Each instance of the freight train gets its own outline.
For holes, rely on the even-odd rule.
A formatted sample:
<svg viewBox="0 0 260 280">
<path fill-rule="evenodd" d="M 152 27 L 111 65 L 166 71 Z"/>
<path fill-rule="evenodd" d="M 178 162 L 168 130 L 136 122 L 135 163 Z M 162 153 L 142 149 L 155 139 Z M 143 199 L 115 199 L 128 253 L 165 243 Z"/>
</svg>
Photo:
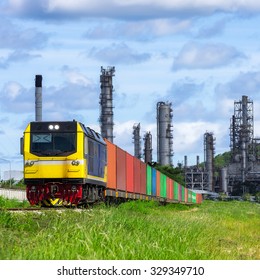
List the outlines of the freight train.
<svg viewBox="0 0 260 280">
<path fill-rule="evenodd" d="M 92 129 L 77 121 L 52 121 L 30 122 L 24 132 L 24 136 L 21 139 L 21 150 L 24 160 L 24 179 L 26 186 L 26 190 L 27 198 L 31 205 L 50 206 L 85 206 L 98 201 L 113 201 L 133 199 L 152 200 L 167 202 L 201 203 L 202 199 L 201 195 L 197 194 L 174 181 L 149 165 L 134 157 L 114 144 L 110 142 Z"/>
</svg>

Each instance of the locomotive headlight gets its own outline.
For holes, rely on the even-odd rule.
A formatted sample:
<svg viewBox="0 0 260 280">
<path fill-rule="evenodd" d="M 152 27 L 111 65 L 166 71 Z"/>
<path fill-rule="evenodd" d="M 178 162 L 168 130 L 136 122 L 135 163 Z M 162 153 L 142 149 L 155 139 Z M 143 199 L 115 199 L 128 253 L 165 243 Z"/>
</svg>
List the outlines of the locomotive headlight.
<svg viewBox="0 0 260 280">
<path fill-rule="evenodd" d="M 36 187 L 34 186 L 32 186 L 31 189 L 32 192 L 35 192 L 36 191 Z"/>
<path fill-rule="evenodd" d="M 77 191 L 77 187 L 73 185 L 71 188 L 72 193 L 73 192 L 76 192 Z"/>
<path fill-rule="evenodd" d="M 55 130 L 53 129 L 58 130 L 59 130 L 60 126 L 58 124 L 52 125 L 54 124 L 51 124 L 48 126 L 49 130 Z"/>
<path fill-rule="evenodd" d="M 78 160 L 74 160 L 70 163 L 74 166 L 78 166 L 80 162 Z"/>
</svg>

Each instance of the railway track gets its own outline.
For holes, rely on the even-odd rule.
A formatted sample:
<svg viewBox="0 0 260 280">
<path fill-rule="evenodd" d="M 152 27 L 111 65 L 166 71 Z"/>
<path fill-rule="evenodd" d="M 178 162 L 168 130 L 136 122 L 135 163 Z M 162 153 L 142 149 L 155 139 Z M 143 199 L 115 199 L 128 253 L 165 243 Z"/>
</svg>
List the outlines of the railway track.
<svg viewBox="0 0 260 280">
<path fill-rule="evenodd" d="M 94 205 L 98 204 L 97 202 L 96 204 L 92 204 L 87 207 L 88 208 L 80 207 L 59 207 L 28 207 L 10 208 L 0 208 L 0 211 L 15 212 L 33 212 L 54 211 L 59 211 L 72 210 L 79 211 L 86 210 L 90 210 L 92 209 Z"/>
<path fill-rule="evenodd" d="M 59 210 L 63 210 L 59 208 L 33 208 L 27 207 L 29 208 L 0 208 L 0 211 L 15 212 L 28 212 L 43 211 Z"/>
</svg>

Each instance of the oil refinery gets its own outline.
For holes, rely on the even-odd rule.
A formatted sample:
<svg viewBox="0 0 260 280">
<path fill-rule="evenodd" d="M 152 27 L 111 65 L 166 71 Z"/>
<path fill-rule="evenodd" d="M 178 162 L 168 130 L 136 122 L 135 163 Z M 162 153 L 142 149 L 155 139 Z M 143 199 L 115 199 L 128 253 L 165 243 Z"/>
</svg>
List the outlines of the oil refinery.
<svg viewBox="0 0 260 280">
<path fill-rule="evenodd" d="M 238 192 L 240 195 L 248 192 L 248 188 L 253 186 L 255 190 L 259 188 L 258 184 L 260 181 L 260 138 L 254 137 L 254 124 L 253 101 L 247 96 L 243 95 L 240 101 L 234 101 L 234 113 L 230 119 L 230 151 L 227 151 L 228 159 L 223 166 L 215 166 L 215 148 L 217 140 L 214 135 L 214 132 L 205 132 L 203 137 L 204 155 L 204 161 L 200 162 L 199 156 L 197 156 L 196 165 L 188 166 L 188 157 L 184 155 L 184 163 L 180 165 L 185 180 L 185 184 L 187 188 L 203 193 L 209 193 L 213 194 L 220 193 L 230 194 Z M 159 101 L 156 105 L 156 115 L 157 133 L 155 138 L 157 141 L 156 145 L 157 159 L 153 159 L 153 150 L 152 135 L 150 131 L 145 132 L 142 139 L 141 132 L 141 123 L 133 123 L 133 154 L 136 158 L 141 159 L 146 163 L 173 166 L 173 149 L 174 145 L 173 138 L 173 112 L 172 103 L 163 101 Z M 101 135 L 112 143 L 115 137 L 113 130 L 114 125 L 113 84 L 113 78 L 115 71 L 115 66 L 106 68 L 101 67 L 100 82 L 100 114 L 99 118 Z M 35 121 L 42 121 L 42 75 L 36 75 L 35 80 Z M 142 150 L 142 140 L 143 139 L 144 147 Z"/>
</svg>

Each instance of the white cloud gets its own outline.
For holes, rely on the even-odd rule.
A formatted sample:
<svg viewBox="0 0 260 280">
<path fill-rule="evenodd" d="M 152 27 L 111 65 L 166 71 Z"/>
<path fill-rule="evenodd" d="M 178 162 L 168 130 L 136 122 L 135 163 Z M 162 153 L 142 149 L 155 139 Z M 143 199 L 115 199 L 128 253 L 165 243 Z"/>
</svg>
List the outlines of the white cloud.
<svg viewBox="0 0 260 280">
<path fill-rule="evenodd" d="M 96 25 L 90 28 L 84 33 L 83 37 L 89 39 L 98 39 L 102 40 L 107 39 L 118 39 L 116 40 L 124 39 L 142 41 L 152 40 L 159 37 L 168 36 L 184 32 L 190 28 L 193 23 L 189 20 L 165 19 L 152 19 L 154 20 L 132 21 L 117 21 L 112 23 L 110 22 L 100 22 Z"/>
<path fill-rule="evenodd" d="M 258 98 L 260 91 L 260 74 L 259 70 L 254 72 L 250 71 L 248 72 L 241 72 L 236 75 L 233 79 L 226 83 L 225 84 L 221 83 L 217 85 L 215 90 L 217 94 L 222 96 L 227 96 L 230 98 L 236 99 L 241 97 L 243 95 L 248 95 L 251 97 Z"/>
<path fill-rule="evenodd" d="M 181 153 L 191 153 L 195 151 L 199 151 L 203 149 L 203 137 L 204 133 L 208 132 L 212 132 L 218 141 L 221 142 L 223 137 L 225 137 L 228 130 L 221 125 L 220 123 L 216 123 L 204 121 L 200 121 L 196 122 L 180 122 L 174 125 L 174 151 Z"/>
<path fill-rule="evenodd" d="M 80 71 L 76 69 L 71 69 L 70 67 L 66 66 L 65 65 L 62 69 L 64 75 L 66 79 L 69 83 L 81 85 L 86 86 L 91 86 L 92 84 L 91 80 L 87 77 L 84 74 L 80 73 Z"/>
<path fill-rule="evenodd" d="M 99 49 L 97 48 L 92 48 L 90 52 L 89 51 L 89 56 L 98 60 L 104 61 L 110 64 L 136 64 L 141 63 L 150 59 L 150 54 L 146 53 L 140 53 L 129 47 L 124 43 L 117 44 L 115 43 L 107 47 Z"/>
<path fill-rule="evenodd" d="M 170 0 L 127 0 L 122 1 L 118 0 L 98 0 L 94 1 L 90 0 L 69 0 L 65 1 L 61 0 L 49 0 L 48 3 L 49 10 L 63 10 L 67 11 L 80 10 L 84 9 L 88 11 L 94 9 L 101 8 L 109 4 L 113 7 L 126 8 L 135 6 L 148 7 L 155 7 L 163 9 L 169 9 L 173 11 L 179 11 L 185 9 L 197 9 L 213 11 L 220 10 L 230 12 L 236 11 L 242 9 L 246 9 L 251 10 L 260 8 L 259 2 L 254 0 L 247 0 L 246 2 L 243 0 L 200 0 L 195 1 L 191 0 L 178 0 L 174 1 Z M 21 0 L 18 2 L 27 2 Z"/>
<path fill-rule="evenodd" d="M 244 58 L 245 56 L 235 48 L 224 44 L 202 44 L 195 42 L 190 42 L 185 44 L 178 55 L 175 57 L 172 69 L 174 70 L 185 69 L 194 69 L 199 68 L 203 69 L 219 67 L 225 65 L 229 64 L 236 59 L 240 58 Z"/>
<path fill-rule="evenodd" d="M 21 93 L 22 89 L 21 85 L 15 82 L 10 82 L 6 85 L 5 85 L 4 89 L 5 97 L 11 100 L 13 100 L 18 97 Z"/>
<path fill-rule="evenodd" d="M 1 52 L 0 59 L 1 84 L 0 93 L 0 106 L 2 118 L 6 117 L 5 126 L 1 129 L 18 144 L 21 132 L 13 124 L 23 127 L 25 122 L 34 120 L 34 90 L 32 81 L 35 74 L 42 74 L 44 78 L 43 97 L 43 119 L 67 120 L 74 118 L 99 130 L 99 96 L 100 92 L 99 75 L 100 66 L 113 65 L 117 68 L 114 83 L 115 94 L 114 99 L 115 142 L 123 149 L 133 152 L 132 127 L 135 122 L 141 123 L 142 137 L 145 131 L 151 131 L 153 138 L 153 147 L 156 152 L 156 101 L 170 101 L 173 105 L 174 162 L 179 160 L 178 155 L 203 152 L 203 135 L 207 130 L 213 131 L 216 137 L 216 146 L 229 150 L 229 122 L 233 112 L 234 100 L 239 100 L 242 94 L 247 95 L 259 104 L 260 79 L 258 71 L 260 63 L 259 56 L 259 17 L 240 17 L 251 13 L 259 13 L 259 1 L 204 0 L 192 1 L 179 0 L 143 1 L 96 0 L 90 1 L 5 0 L 5 4 L 0 0 L 0 37 L 4 38 L 0 43 Z M 218 35 L 218 42 L 213 42 L 212 37 Z M 183 71 L 170 71 L 174 60 L 174 69 Z M 0 153 L 5 154 L 7 149 L 2 147 Z M 9 148 L 10 153 L 18 153 L 15 149 Z M 254 111 L 257 117 L 259 105 Z M 191 42 L 196 37 L 196 42 Z"/>
<path fill-rule="evenodd" d="M 36 28 L 25 28 L 14 23 L 10 20 L 4 17 L 0 17 L 0 38 L 1 36 L 0 44 L 0 48 L 5 49 L 3 48 L 8 48 L 18 50 L 23 50 L 42 49 L 46 44 L 48 40 L 49 35 L 47 33 L 38 31 Z"/>
<path fill-rule="evenodd" d="M 209 15 L 219 11 L 227 13 L 239 13 L 243 14 L 248 13 L 257 13 L 260 9 L 260 5 L 259 1 L 251 0 L 243 1 L 245 0 L 199 0 L 195 1 L 191 0 L 159 0 L 126 0 L 122 1 L 116 0 L 98 0 L 94 1 L 90 0 L 41 0 L 37 1 L 25 0 L 9 0 L 7 5 L 9 12 L 27 14 L 33 17 L 48 15 L 57 15 L 66 17 L 69 15 L 89 16 L 96 17 L 102 16 L 118 18 L 148 18 L 179 17 L 199 15 Z M 1 4 L 5 9 L 6 10 L 6 4 Z"/>
</svg>

